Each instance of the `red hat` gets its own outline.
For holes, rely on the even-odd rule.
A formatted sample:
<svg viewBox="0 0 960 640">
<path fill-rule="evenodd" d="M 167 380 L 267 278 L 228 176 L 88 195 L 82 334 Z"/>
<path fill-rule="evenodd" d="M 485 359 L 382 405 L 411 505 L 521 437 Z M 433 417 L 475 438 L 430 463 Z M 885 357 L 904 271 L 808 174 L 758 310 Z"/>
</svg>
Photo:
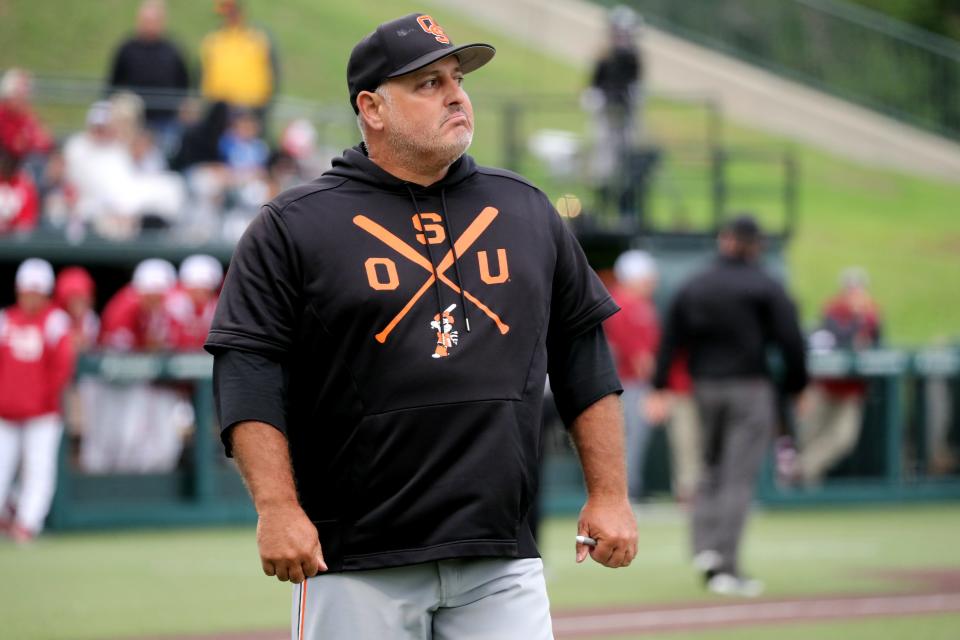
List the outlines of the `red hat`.
<svg viewBox="0 0 960 640">
<path fill-rule="evenodd" d="M 77 266 L 73 266 L 65 269 L 60 272 L 57 278 L 55 288 L 55 295 L 57 302 L 61 305 L 65 305 L 67 301 L 71 298 L 80 296 L 92 299 L 94 295 L 95 284 L 91 276 L 84 268 Z"/>
</svg>

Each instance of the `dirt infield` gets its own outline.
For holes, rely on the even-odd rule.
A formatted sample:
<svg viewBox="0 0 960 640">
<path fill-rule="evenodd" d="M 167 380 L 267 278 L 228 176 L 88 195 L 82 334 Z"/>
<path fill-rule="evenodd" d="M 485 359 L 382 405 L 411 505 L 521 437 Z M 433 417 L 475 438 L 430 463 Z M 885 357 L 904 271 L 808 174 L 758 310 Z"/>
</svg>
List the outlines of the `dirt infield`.
<svg viewBox="0 0 960 640">
<path fill-rule="evenodd" d="M 709 602 L 698 605 L 679 605 L 675 607 L 616 609 L 591 612 L 559 612 L 554 615 L 554 630 L 557 638 L 575 638 L 601 635 L 661 633 L 671 631 L 688 631 L 768 624 L 789 624 L 870 617 L 960 612 L 960 593 L 947 594 L 932 594 L 896 595 L 726 602 Z"/>
<path fill-rule="evenodd" d="M 580 610 L 555 611 L 553 617 L 555 636 L 559 639 L 588 637 L 598 635 L 629 635 L 633 637 L 674 631 L 691 631 L 746 626 L 795 624 L 874 617 L 893 617 L 960 612 L 960 571 L 926 571 L 887 571 L 873 575 L 917 584 L 918 590 L 910 593 L 826 596 L 786 599 L 728 600 L 706 600 L 701 602 Z M 176 640 L 283 640 L 289 638 L 288 630 L 180 636 Z M 169 636 L 162 638 L 141 638 L 137 640 L 175 640 Z"/>
</svg>

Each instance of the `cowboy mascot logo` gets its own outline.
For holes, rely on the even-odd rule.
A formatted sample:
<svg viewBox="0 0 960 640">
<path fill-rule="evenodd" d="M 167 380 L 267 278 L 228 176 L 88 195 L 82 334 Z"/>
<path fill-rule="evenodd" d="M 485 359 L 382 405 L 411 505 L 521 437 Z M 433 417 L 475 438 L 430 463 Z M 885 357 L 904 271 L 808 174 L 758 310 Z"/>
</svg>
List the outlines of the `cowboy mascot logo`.
<svg viewBox="0 0 960 640">
<path fill-rule="evenodd" d="M 458 344 L 458 331 L 453 330 L 453 326 L 455 322 L 452 312 L 455 308 L 457 304 L 452 304 L 440 314 L 436 314 L 430 324 L 430 327 L 436 331 L 436 344 L 435 351 L 432 355 L 434 359 L 447 357 L 450 349 Z"/>
</svg>

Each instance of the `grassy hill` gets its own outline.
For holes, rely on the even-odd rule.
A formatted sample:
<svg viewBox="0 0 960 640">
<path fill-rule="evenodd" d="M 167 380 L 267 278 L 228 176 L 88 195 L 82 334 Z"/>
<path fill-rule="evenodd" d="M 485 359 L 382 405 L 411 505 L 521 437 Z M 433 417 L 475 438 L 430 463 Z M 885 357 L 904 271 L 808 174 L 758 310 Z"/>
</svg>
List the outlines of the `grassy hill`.
<svg viewBox="0 0 960 640">
<path fill-rule="evenodd" d="M 800 161 L 800 227 L 788 255 L 793 287 L 808 323 L 813 322 L 822 301 L 833 292 L 839 270 L 854 263 L 870 270 L 876 295 L 884 309 L 890 341 L 904 345 L 960 335 L 960 303 L 955 295 L 960 277 L 960 186 L 861 166 L 813 148 L 795 145 Z M 422 8 L 430 11 L 458 41 L 479 40 L 496 44 L 499 54 L 494 64 L 468 79 L 468 88 L 479 108 L 477 141 L 472 152 L 484 163 L 500 163 L 502 154 L 498 114 L 487 107 L 499 96 L 524 94 L 536 109 L 525 123 L 524 134 L 546 126 L 583 131 L 586 118 L 576 110 L 575 97 L 585 82 L 585 71 L 544 56 L 521 43 L 493 33 L 432 2 L 427 6 L 394 0 L 340 3 L 311 0 L 246 0 L 252 20 L 268 28 L 278 45 L 283 67 L 282 93 L 331 104 L 346 111 L 345 68 L 351 46 L 377 23 Z M 0 0 L 0 68 L 19 64 L 47 75 L 78 76 L 94 79 L 104 76 L 113 47 L 130 31 L 138 3 L 133 0 Z M 218 23 L 207 0 L 169 0 L 171 31 L 192 61 L 201 37 Z M 694 137 L 701 124 L 695 115 L 682 116 L 670 101 L 655 100 L 651 108 L 650 126 L 654 136 L 672 141 Z M 724 137 L 728 144 L 778 149 L 790 143 L 728 122 Z M 548 180 L 541 166 L 523 166 L 554 198 L 572 189 L 560 181 Z M 707 216 L 706 199 L 682 184 L 678 189 L 694 210 L 694 218 Z M 775 196 L 768 194 L 739 203 L 764 210 L 776 203 Z M 770 187 L 776 179 L 759 169 L 745 177 Z M 570 95 L 569 105 L 559 110 L 547 96 Z M 669 203 L 658 197 L 656 216 L 662 218 Z M 356 136 L 349 128 L 338 133 L 347 141 Z"/>
<path fill-rule="evenodd" d="M 495 73 L 471 77 L 471 89 L 482 92 L 539 91 L 570 91 L 579 87 L 582 79 L 569 68 L 460 18 L 452 11 L 399 0 L 366 0 L 362 2 L 319 2 L 315 0 L 287 0 L 272 2 L 265 0 L 245 0 L 250 20 L 268 30 L 277 45 L 282 65 L 282 93 L 323 101 L 341 100 L 347 105 L 345 70 L 351 47 L 378 23 L 417 10 L 431 10 L 457 41 L 479 40 L 494 43 L 500 53 Z M 91 0 L 83 3 L 72 0 L 0 0 L 0 68 L 18 64 L 44 73 L 99 78 L 106 74 L 111 52 L 118 42 L 132 31 L 138 0 Z M 171 33 L 195 67 L 197 47 L 204 34 L 218 26 L 212 0 L 167 0 Z"/>
</svg>

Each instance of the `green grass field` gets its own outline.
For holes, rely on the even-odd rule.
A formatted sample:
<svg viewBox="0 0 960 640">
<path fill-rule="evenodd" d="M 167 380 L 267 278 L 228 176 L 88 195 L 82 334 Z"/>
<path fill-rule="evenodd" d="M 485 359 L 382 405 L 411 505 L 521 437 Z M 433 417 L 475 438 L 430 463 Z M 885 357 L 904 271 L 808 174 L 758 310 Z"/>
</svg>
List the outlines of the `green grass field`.
<svg viewBox="0 0 960 640">
<path fill-rule="evenodd" d="M 901 345 L 956 338 L 960 332 L 960 302 L 949 293 L 960 279 L 960 185 L 865 167 L 802 145 L 796 145 L 728 121 L 724 127 L 726 143 L 734 147 L 746 146 L 776 152 L 790 145 L 801 160 L 801 226 L 788 254 L 792 284 L 808 324 L 815 320 L 822 302 L 833 292 L 839 270 L 850 264 L 862 265 L 871 272 L 876 294 L 885 312 L 888 340 Z M 252 19 L 268 27 L 279 46 L 283 64 L 282 93 L 346 108 L 344 71 L 350 47 L 377 22 L 423 8 L 419 4 L 398 0 L 340 3 L 305 0 L 247 0 Z M 0 68 L 18 64 L 48 75 L 100 78 L 105 74 L 111 50 L 130 29 L 138 2 L 131 0 L 42 0 L 0 0 Z M 523 135 L 548 126 L 583 132 L 586 117 L 573 106 L 556 111 L 552 100 L 536 96 L 570 96 L 570 106 L 586 81 L 586 63 L 576 68 L 540 54 L 525 43 L 494 33 L 433 2 L 427 7 L 459 41 L 480 40 L 497 44 L 497 62 L 469 78 L 468 87 L 478 105 L 493 105 L 503 96 L 524 95 L 535 106 L 522 127 Z M 695 223 L 708 217 L 706 185 L 702 175 L 690 181 L 690 169 L 675 165 L 679 153 L 673 149 L 654 198 L 654 218 L 667 222 L 678 213 Z M 201 36 L 217 24 L 209 2 L 170 0 L 171 30 L 193 61 Z M 731 203 L 734 208 L 753 208 L 768 219 L 777 217 L 777 178 L 768 167 L 743 167 L 734 170 L 734 184 L 751 191 Z M 652 105 L 650 123 L 654 136 L 671 144 L 697 139 L 703 128 L 703 115 L 658 99 Z M 484 163 L 502 162 L 500 116 L 486 107 L 478 116 L 478 136 L 472 152 Z M 546 180 L 543 168 L 529 162 L 522 168 L 554 197 L 582 188 L 582 183 Z M 346 141 L 355 137 L 351 130 L 338 132 Z"/>
<path fill-rule="evenodd" d="M 955 640 L 960 616 L 954 615 L 924 617 L 920 623 L 914 618 L 887 619 L 826 624 L 816 624 L 779 627 L 762 626 L 715 632 L 654 634 L 641 636 L 645 640 L 769 640 L 774 637 L 778 640 L 869 640 L 892 639 L 915 640 Z M 628 640 L 629 636 L 597 636 L 591 640 Z"/>
<path fill-rule="evenodd" d="M 291 588 L 261 575 L 252 527 L 185 530 L 48 535 L 27 549 L 0 542 L 0 617 L 3 637 L 22 639 L 56 638 L 99 639 L 168 634 L 203 633 L 286 628 Z M 766 512 L 755 515 L 748 536 L 745 563 L 750 572 L 766 581 L 770 597 L 822 594 L 877 593 L 908 590 L 912 586 L 872 574 L 879 569 L 960 569 L 960 505 L 886 509 Z M 547 522 L 542 547 L 554 610 L 617 605 L 711 601 L 686 563 L 686 523 L 677 511 L 658 508 L 640 513 L 640 552 L 631 568 L 613 571 L 589 562 L 578 566 L 573 560 L 574 520 L 553 518 Z M 807 624 L 775 630 L 778 638 L 870 638 L 874 640 L 956 638 L 960 613 L 955 615 Z M 771 629 L 749 627 L 742 630 L 676 634 L 662 637 L 708 640 L 770 637 Z"/>
<path fill-rule="evenodd" d="M 27 549 L 0 542 L 0 638 L 110 639 L 150 635 L 282 629 L 288 625 L 290 587 L 261 576 L 252 527 L 49 535 Z M 791 146 L 801 159 L 800 226 L 788 256 L 793 288 L 809 323 L 834 287 L 839 269 L 850 264 L 864 265 L 870 272 L 884 311 L 891 343 L 910 344 L 960 336 L 960 203 L 960 185 L 867 167 L 730 122 L 723 123 L 726 144 L 776 151 Z M 283 59 L 282 93 L 346 108 L 344 69 L 351 46 L 377 22 L 426 7 L 458 41 L 482 40 L 498 47 L 496 62 L 468 79 L 468 88 L 478 106 L 478 135 L 473 151 L 482 163 L 501 163 L 502 120 L 492 109 L 503 96 L 526 95 L 536 107 L 521 129 L 524 137 L 546 127 L 585 132 L 586 119 L 576 108 L 576 95 L 586 82 L 585 66 L 575 67 L 544 56 L 525 43 L 502 36 L 458 16 L 451 7 L 393 0 L 341 3 L 312 0 L 246 0 L 255 21 L 269 27 Z M 769 596 L 899 591 L 909 586 L 870 573 L 878 569 L 960 568 L 960 505 L 905 508 L 758 513 L 750 527 L 745 562 L 747 569 L 767 582 Z M 631 569 L 616 571 L 573 563 L 573 520 L 556 518 L 546 524 L 543 545 L 552 601 L 556 609 L 709 600 L 687 565 L 685 522 L 676 512 L 653 510 L 640 514 L 641 552 Z M 134 0 L 0 0 L 0 69 L 20 65 L 49 76 L 103 78 L 111 50 L 130 29 L 137 4 Z M 960 614 L 643 636 L 674 640 L 851 640 L 953 640 L 960 636 Z M 657 219 L 668 225 L 678 210 L 696 223 L 708 216 L 706 183 L 686 164 L 669 165 L 674 194 L 659 188 L 654 199 Z M 661 99 L 651 105 L 650 126 L 657 138 L 672 143 L 698 140 L 703 130 L 702 112 Z M 216 25 L 209 0 L 169 0 L 172 31 L 193 60 L 201 36 Z M 760 188 L 761 195 L 733 200 L 736 207 L 758 207 L 766 220 L 776 219 L 775 176 L 769 169 L 740 167 L 733 175 L 736 184 Z M 580 186 L 548 179 L 543 168 L 532 163 L 523 168 L 554 197 Z M 546 96 L 570 95 L 568 108 L 550 111 Z M 77 128 L 82 110 L 73 110 Z"/>
</svg>

